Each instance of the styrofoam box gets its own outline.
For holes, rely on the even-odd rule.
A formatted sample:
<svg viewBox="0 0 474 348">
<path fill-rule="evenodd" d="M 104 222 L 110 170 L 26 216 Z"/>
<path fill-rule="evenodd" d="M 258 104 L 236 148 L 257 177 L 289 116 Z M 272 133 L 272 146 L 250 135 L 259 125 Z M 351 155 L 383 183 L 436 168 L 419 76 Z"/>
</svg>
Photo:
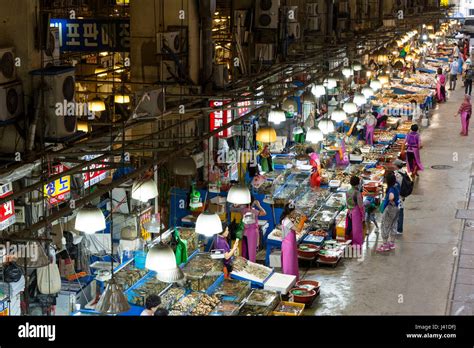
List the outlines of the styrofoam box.
<svg viewBox="0 0 474 348">
<path fill-rule="evenodd" d="M 217 196 L 215 197 L 210 200 L 212 202 L 210 203 L 219 204 L 226 203 L 226 198 L 227 197 Z"/>
<path fill-rule="evenodd" d="M 280 273 L 273 273 L 270 277 L 264 284 L 264 290 L 277 291 L 283 294 L 287 294 L 292 287 L 296 284 L 296 276 L 292 275 L 288 275 Z"/>
<path fill-rule="evenodd" d="M 281 251 L 279 250 L 274 250 L 270 255 L 269 260 L 271 269 L 272 268 L 281 268 Z"/>
</svg>

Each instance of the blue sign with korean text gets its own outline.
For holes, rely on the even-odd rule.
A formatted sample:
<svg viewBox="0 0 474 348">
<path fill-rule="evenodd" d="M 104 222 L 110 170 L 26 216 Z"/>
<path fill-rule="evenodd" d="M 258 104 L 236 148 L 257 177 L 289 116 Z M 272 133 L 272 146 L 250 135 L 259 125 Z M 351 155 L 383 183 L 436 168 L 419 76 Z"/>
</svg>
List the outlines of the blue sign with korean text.
<svg viewBox="0 0 474 348">
<path fill-rule="evenodd" d="M 50 24 L 53 27 L 59 27 L 59 32 L 60 48 L 61 52 L 73 51 L 92 52 L 112 51 L 115 52 L 128 52 L 130 49 L 130 21 L 121 19 L 51 19 Z"/>
</svg>

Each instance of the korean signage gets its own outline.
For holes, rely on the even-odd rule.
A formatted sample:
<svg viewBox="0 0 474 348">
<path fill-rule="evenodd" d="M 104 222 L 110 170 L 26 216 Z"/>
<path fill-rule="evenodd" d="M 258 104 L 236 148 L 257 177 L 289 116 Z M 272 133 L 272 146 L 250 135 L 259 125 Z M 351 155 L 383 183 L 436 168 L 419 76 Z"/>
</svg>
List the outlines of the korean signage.
<svg viewBox="0 0 474 348">
<path fill-rule="evenodd" d="M 151 235 L 144 227 L 145 223 L 150 222 L 152 217 L 152 210 L 151 206 L 140 213 L 139 218 L 141 237 L 146 241 L 152 240 L 151 239 Z"/>
<path fill-rule="evenodd" d="M 223 106 L 230 103 L 230 100 L 210 100 L 210 107 L 215 108 L 222 108 L 219 110 L 215 110 L 210 113 L 210 130 L 211 132 L 231 122 L 232 120 L 232 109 L 224 109 Z M 232 132 L 231 127 L 230 127 L 222 131 L 217 134 L 217 137 L 223 138 L 227 138 L 231 136 Z"/>
<path fill-rule="evenodd" d="M 16 222 L 14 202 L 13 200 L 0 204 L 0 230 L 3 230 L 12 225 Z M 6 184 L 0 184 L 0 198 L 5 198 L 13 193 L 11 182 Z"/>
<path fill-rule="evenodd" d="M 61 203 L 69 199 L 70 197 L 71 183 L 71 179 L 69 175 L 67 175 L 53 181 L 44 186 L 44 193 L 48 200 L 49 204 L 53 205 Z M 67 168 L 64 165 L 60 164 L 53 167 L 53 175 L 61 173 Z"/>
<path fill-rule="evenodd" d="M 238 110 L 237 108 L 237 113 L 238 117 L 240 117 L 246 114 L 251 111 L 252 101 L 248 100 L 246 101 L 238 102 L 237 104 Z M 248 93 L 244 94 L 242 95 L 245 96 L 249 95 L 249 93 Z"/>
<path fill-rule="evenodd" d="M 130 50 L 130 21 L 121 19 L 51 19 L 50 25 L 59 28 L 60 46 L 61 52 L 73 51 L 90 52 L 100 52 L 105 51 L 122 52 L 126 52 Z"/>
<path fill-rule="evenodd" d="M 103 180 L 107 177 L 107 170 L 103 169 L 106 165 L 103 163 L 95 163 L 87 167 L 83 168 L 83 170 L 89 170 L 91 171 L 82 173 L 83 182 L 84 184 L 84 188 L 88 188 L 93 185 Z M 100 155 L 93 156 L 87 155 L 83 157 L 83 160 L 88 161 L 92 160 Z"/>
</svg>

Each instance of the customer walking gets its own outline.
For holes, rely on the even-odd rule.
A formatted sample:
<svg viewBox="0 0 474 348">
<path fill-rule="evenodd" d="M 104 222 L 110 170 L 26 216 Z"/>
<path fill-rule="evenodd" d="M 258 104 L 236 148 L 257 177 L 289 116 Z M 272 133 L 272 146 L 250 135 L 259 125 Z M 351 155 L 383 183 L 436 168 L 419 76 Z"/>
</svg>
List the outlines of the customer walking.
<svg viewBox="0 0 474 348">
<path fill-rule="evenodd" d="M 407 163 L 398 159 L 392 163 L 398 168 L 394 173 L 396 177 L 397 184 L 399 191 L 400 195 L 399 212 L 397 227 L 397 235 L 403 235 L 404 213 L 404 204 L 406 196 L 410 195 L 413 188 L 413 184 L 406 173 L 403 168 L 405 165 Z M 404 180 L 407 180 L 405 190 L 408 190 L 410 192 L 405 192 L 405 197 L 402 188 L 404 184 Z"/>
<path fill-rule="evenodd" d="M 446 88 L 445 90 L 446 82 L 446 77 L 443 73 L 442 67 L 437 69 L 437 73 L 436 82 L 437 80 L 436 89 L 436 94 L 437 100 L 439 103 L 444 102 L 446 102 Z"/>
<path fill-rule="evenodd" d="M 395 174 L 393 172 L 389 172 L 386 177 L 387 188 L 385 197 L 381 207 L 382 214 L 381 225 L 381 229 L 383 244 L 376 249 L 377 252 L 384 252 L 396 249 L 395 248 L 395 238 L 396 228 L 398 220 L 400 199 L 398 186 Z"/>
<path fill-rule="evenodd" d="M 465 95 L 464 100 L 459 109 L 457 115 L 456 113 L 455 117 L 459 114 L 461 117 L 461 124 L 462 128 L 460 134 L 460 135 L 464 136 L 468 136 L 468 131 L 470 118 L 472 114 L 472 109 L 471 98 L 469 95 Z"/>
<path fill-rule="evenodd" d="M 364 216 L 365 215 L 364 208 L 363 198 L 360 189 L 360 178 L 356 176 L 352 176 L 350 180 L 351 187 L 346 193 L 346 203 L 348 211 L 346 218 L 346 239 L 350 238 L 352 241 L 352 245 L 362 245 L 364 240 L 363 230 Z"/>
<path fill-rule="evenodd" d="M 471 61 L 468 59 L 466 62 L 466 67 L 464 75 L 465 94 L 471 95 L 472 89 L 472 82 L 474 75 L 474 71 L 471 64 Z"/>
<path fill-rule="evenodd" d="M 450 65 L 449 70 L 450 68 L 450 73 L 449 78 L 450 86 L 449 90 L 455 90 L 456 86 L 457 77 L 459 70 L 459 64 L 457 58 L 453 58 L 455 59 L 450 59 Z"/>
<path fill-rule="evenodd" d="M 425 170 L 421 162 L 420 153 L 420 149 L 422 148 L 420 136 L 418 132 L 419 128 L 417 124 L 413 124 L 411 127 L 411 132 L 407 134 L 405 141 L 406 150 L 407 168 L 408 173 L 410 174 L 412 179 L 414 179 L 414 177 L 419 175 L 418 172 Z"/>
</svg>

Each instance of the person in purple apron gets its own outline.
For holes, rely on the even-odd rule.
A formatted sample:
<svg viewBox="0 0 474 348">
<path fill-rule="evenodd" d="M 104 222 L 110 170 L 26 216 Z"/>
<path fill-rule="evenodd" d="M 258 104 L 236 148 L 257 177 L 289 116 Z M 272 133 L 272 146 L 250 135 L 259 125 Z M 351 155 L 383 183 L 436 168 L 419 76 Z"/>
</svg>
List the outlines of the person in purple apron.
<svg viewBox="0 0 474 348">
<path fill-rule="evenodd" d="M 299 279 L 299 273 L 298 262 L 297 247 L 296 234 L 295 230 L 296 226 L 294 226 L 293 222 L 290 218 L 290 214 L 295 210 L 294 203 L 288 203 L 284 208 L 280 220 L 282 235 L 281 257 L 282 269 L 282 274 L 295 275 L 298 281 Z"/>
<path fill-rule="evenodd" d="M 411 127 L 411 131 L 406 137 L 405 143 L 406 147 L 406 151 L 407 171 L 413 178 L 418 175 L 418 171 L 423 171 L 424 168 L 421 162 L 420 156 L 421 142 L 420 136 L 418 132 L 418 125 L 414 124 Z"/>
<path fill-rule="evenodd" d="M 244 225 L 243 241 L 242 248 L 242 256 L 252 262 L 256 262 L 257 249 L 259 242 L 259 233 L 258 216 L 266 216 L 266 211 L 262 207 L 259 201 L 252 199 L 252 204 L 242 210 L 242 217 Z M 253 208 L 256 207 L 257 209 Z"/>
<path fill-rule="evenodd" d="M 446 77 L 443 73 L 442 67 L 437 69 L 437 73 L 436 82 L 437 82 L 436 87 L 436 93 L 437 101 L 441 103 L 442 102 L 446 102 L 446 88 L 445 90 L 446 82 Z"/>
<path fill-rule="evenodd" d="M 366 134 L 365 139 L 367 144 L 372 146 L 374 143 L 374 133 L 377 122 L 377 121 L 376 117 L 372 114 L 370 113 L 366 116 L 365 120 L 366 126 Z"/>
<path fill-rule="evenodd" d="M 466 94 L 464 98 L 464 100 L 459 109 L 458 112 L 455 116 L 456 117 L 458 113 L 461 117 L 461 123 L 462 129 L 460 134 L 463 136 L 467 136 L 468 134 L 469 122 L 472 112 L 471 98 L 470 96 Z"/>
<path fill-rule="evenodd" d="M 231 250 L 228 240 L 229 230 L 227 225 L 223 223 L 223 232 L 216 236 L 216 239 L 214 243 L 214 249 L 223 250 L 224 252 L 224 260 L 223 260 L 226 278 L 228 278 L 230 273 L 232 272 L 232 260 L 234 256 L 238 249 L 238 239 Z"/>
<path fill-rule="evenodd" d="M 348 212 L 346 218 L 346 238 L 350 238 L 352 241 L 352 245 L 362 245 L 364 241 L 363 229 L 364 217 L 365 212 L 364 207 L 363 198 L 359 188 L 360 184 L 360 179 L 356 176 L 352 176 L 350 180 L 351 187 L 346 193 L 346 199 Z"/>
</svg>

